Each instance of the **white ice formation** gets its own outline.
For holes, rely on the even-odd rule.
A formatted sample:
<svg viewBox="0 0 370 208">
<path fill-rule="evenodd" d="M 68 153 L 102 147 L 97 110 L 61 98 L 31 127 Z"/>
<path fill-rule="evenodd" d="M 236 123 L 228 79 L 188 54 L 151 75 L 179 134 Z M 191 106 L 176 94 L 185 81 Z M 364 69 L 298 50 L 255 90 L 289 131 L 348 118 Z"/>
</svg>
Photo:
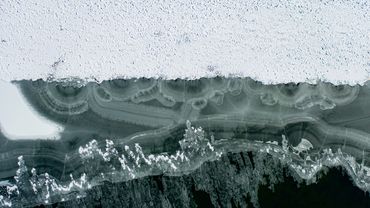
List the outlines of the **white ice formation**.
<svg viewBox="0 0 370 208">
<path fill-rule="evenodd" d="M 0 81 L 0 95 L 1 99 L 0 106 L 0 129 L 1 133 L 5 135 L 9 139 L 13 140 L 26 139 L 59 139 L 59 133 L 63 131 L 63 127 L 47 119 L 42 116 L 34 109 L 32 107 L 15 84 Z"/>
</svg>

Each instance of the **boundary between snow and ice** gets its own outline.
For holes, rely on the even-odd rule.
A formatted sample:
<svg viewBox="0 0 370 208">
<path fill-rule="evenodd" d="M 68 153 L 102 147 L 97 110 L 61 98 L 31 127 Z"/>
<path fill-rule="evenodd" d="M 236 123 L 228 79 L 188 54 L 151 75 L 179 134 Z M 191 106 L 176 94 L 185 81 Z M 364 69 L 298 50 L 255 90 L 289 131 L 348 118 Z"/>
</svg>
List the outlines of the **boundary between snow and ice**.
<svg viewBox="0 0 370 208">
<path fill-rule="evenodd" d="M 88 2 L 72 2 L 65 0 L 58 1 L 46 0 L 42 5 L 36 0 L 17 2 L 5 0 L 0 3 L 0 79 L 6 81 L 26 79 L 47 79 L 51 76 L 58 80 L 62 78 L 77 77 L 91 81 L 100 81 L 119 77 L 128 78 L 149 77 L 194 79 L 219 75 L 249 77 L 266 83 L 307 82 L 314 83 L 318 80 L 341 84 L 362 84 L 370 78 L 370 5 L 367 0 L 312 1 L 290 0 L 267 0 L 257 1 L 249 0 L 195 1 L 172 0 L 154 1 L 123 1 L 115 4 L 95 0 Z"/>
</svg>

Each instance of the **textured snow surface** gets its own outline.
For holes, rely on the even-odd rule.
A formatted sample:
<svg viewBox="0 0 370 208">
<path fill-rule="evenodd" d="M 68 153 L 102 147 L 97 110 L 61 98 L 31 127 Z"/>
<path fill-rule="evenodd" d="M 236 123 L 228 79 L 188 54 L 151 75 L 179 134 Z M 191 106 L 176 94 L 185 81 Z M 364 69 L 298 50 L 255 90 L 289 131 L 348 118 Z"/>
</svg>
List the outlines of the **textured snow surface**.
<svg viewBox="0 0 370 208">
<path fill-rule="evenodd" d="M 1 0 L 0 5 L 0 79 L 5 80 L 46 78 L 51 75 L 55 78 L 75 77 L 100 80 L 119 77 L 197 78 L 219 75 L 248 76 L 269 83 L 327 80 L 336 83 L 362 83 L 369 78 L 370 66 L 370 3 L 366 0 L 326 1 L 308 0 L 264 0 L 260 1 L 242 0 L 198 1 L 187 0 L 105 1 L 29 0 L 25 1 Z"/>
</svg>

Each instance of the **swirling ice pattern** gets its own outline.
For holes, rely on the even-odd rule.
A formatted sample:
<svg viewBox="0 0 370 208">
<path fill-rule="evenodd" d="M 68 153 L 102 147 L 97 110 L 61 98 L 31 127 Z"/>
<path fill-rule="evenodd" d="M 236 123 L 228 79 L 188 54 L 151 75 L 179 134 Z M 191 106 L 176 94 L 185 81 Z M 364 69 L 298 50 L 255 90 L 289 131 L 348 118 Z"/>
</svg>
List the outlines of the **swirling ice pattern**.
<svg viewBox="0 0 370 208">
<path fill-rule="evenodd" d="M 116 182 L 158 174 L 180 175 L 194 171 L 206 161 L 217 160 L 225 154 L 252 151 L 258 154 L 268 154 L 281 163 L 286 165 L 301 178 L 311 181 L 322 167 L 342 165 L 350 174 L 356 185 L 364 190 L 370 190 L 370 132 L 367 127 L 370 122 L 370 111 L 368 107 L 370 96 L 370 90 L 367 85 L 362 86 L 334 85 L 326 83 L 312 85 L 304 83 L 279 85 L 265 85 L 252 79 L 226 78 L 217 77 L 210 79 L 188 80 L 165 80 L 147 79 L 113 80 L 82 85 L 76 82 L 21 81 L 17 83 L 30 103 L 39 113 L 63 126 L 64 130 L 57 141 L 41 140 L 14 141 L 0 135 L 0 156 L 1 160 L 0 177 L 3 181 L 0 205 L 21 206 L 26 203 L 51 203 L 83 196 L 85 190 L 95 186 L 105 180 Z M 28 198 L 20 197 L 29 194 Z"/>
</svg>

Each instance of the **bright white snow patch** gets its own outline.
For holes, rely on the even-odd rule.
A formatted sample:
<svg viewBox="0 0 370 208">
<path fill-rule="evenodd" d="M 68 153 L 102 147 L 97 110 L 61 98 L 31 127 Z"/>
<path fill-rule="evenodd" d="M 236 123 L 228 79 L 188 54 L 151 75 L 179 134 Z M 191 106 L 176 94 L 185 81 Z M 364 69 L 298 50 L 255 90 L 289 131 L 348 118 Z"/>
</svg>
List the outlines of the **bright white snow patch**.
<svg viewBox="0 0 370 208">
<path fill-rule="evenodd" d="M 13 140 L 20 139 L 59 139 L 59 134 L 63 129 L 62 127 L 40 116 L 27 102 L 16 85 L 8 82 L 0 81 L 0 129 L 3 134 L 8 138 Z"/>
<path fill-rule="evenodd" d="M 308 81 L 312 83 L 319 79 L 339 83 L 362 83 L 369 78 L 370 64 L 370 5 L 367 0 L 310 1 L 294 0 L 231 0 L 210 1 L 206 0 L 192 1 L 183 0 L 111 1 L 93 0 L 89 1 L 47 0 L 41 2 L 37 0 L 18 1 L 2 0 L 0 4 L 0 80 L 47 78 L 51 73 L 56 78 L 75 77 L 101 80 L 116 77 L 136 77 L 197 78 L 205 76 L 224 75 L 248 76 L 269 83 Z"/>
</svg>

